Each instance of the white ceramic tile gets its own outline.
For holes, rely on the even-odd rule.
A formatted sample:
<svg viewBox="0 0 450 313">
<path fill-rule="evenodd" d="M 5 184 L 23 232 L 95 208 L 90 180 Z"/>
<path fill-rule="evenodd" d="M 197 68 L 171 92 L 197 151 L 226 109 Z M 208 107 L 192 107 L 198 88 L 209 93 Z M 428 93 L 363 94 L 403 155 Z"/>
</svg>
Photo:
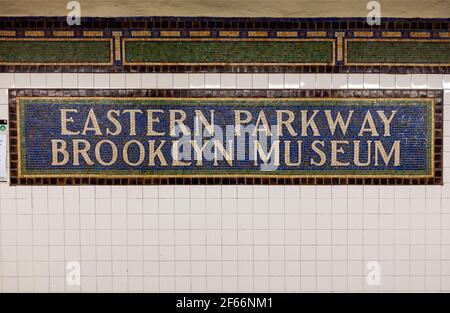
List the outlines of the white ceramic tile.
<svg viewBox="0 0 450 313">
<path fill-rule="evenodd" d="M 127 89 L 131 89 L 133 88 L 138 89 L 142 87 L 141 80 L 141 74 L 139 73 L 127 73 L 125 76 L 126 83 L 126 87 Z"/>
<path fill-rule="evenodd" d="M 0 73 L 0 88 L 13 88 L 14 86 L 14 73 Z"/>
<path fill-rule="evenodd" d="M 216 89 L 220 88 L 220 74 L 218 73 L 207 73 L 209 74 L 205 74 L 205 88 L 212 88 Z"/>
<path fill-rule="evenodd" d="M 313 89 L 315 88 L 316 80 L 316 74 L 300 74 L 300 88 L 303 89 Z"/>
<path fill-rule="evenodd" d="M 62 82 L 63 88 L 77 88 L 78 86 L 78 75 L 75 73 L 63 73 L 62 76 Z"/>
<path fill-rule="evenodd" d="M 93 88 L 94 84 L 94 80 L 93 75 L 92 73 L 79 73 L 78 76 L 78 87 L 81 88 Z"/>
<path fill-rule="evenodd" d="M 62 73 L 47 73 L 46 76 L 46 87 L 49 88 L 61 88 L 62 86 Z"/>
<path fill-rule="evenodd" d="M 33 88 L 46 88 L 46 74 L 44 73 L 33 73 L 31 74 L 30 75 L 30 87 Z"/>
<path fill-rule="evenodd" d="M 31 86 L 31 78 L 30 73 L 15 73 L 14 76 L 14 80 L 15 88 L 30 88 Z"/>
<path fill-rule="evenodd" d="M 247 89 L 252 88 L 252 74 L 237 74 L 236 80 L 237 88 L 240 89 Z"/>
<path fill-rule="evenodd" d="M 256 74 L 253 74 L 253 80 L 252 78 L 253 88 L 258 89 L 262 89 L 269 88 L 269 74 L 265 73 L 260 73 Z"/>
<path fill-rule="evenodd" d="M 450 74 L 447 74 L 443 75 L 443 88 L 446 89 L 450 89 Z"/>
<path fill-rule="evenodd" d="M 444 123 L 444 136 L 450 136 L 450 123 Z M 445 109 L 447 109 L 446 107 Z"/>
<path fill-rule="evenodd" d="M 348 87 L 349 89 L 354 88 L 363 88 L 364 84 L 364 75 L 362 74 L 349 74 L 348 77 Z"/>
<path fill-rule="evenodd" d="M 109 88 L 110 84 L 110 75 L 105 73 L 100 73 L 102 74 L 98 74 L 94 75 L 94 88 Z"/>
<path fill-rule="evenodd" d="M 430 89 L 442 89 L 443 87 L 443 75 L 439 74 L 427 74 L 427 87 Z"/>
<path fill-rule="evenodd" d="M 364 74 L 364 88 L 369 89 L 378 89 L 380 86 L 380 78 L 379 74 Z"/>
<path fill-rule="evenodd" d="M 389 74 L 380 74 L 380 88 L 384 89 L 388 89 L 395 88 L 395 75 Z"/>
<path fill-rule="evenodd" d="M 410 89 L 411 87 L 411 75 L 409 74 L 401 74 L 399 75 L 395 75 L 396 83 L 396 88 L 401 89 Z"/>
<path fill-rule="evenodd" d="M 157 77 L 157 88 L 160 89 L 169 88 L 173 88 L 173 74 L 169 74 L 163 73 L 165 74 L 158 74 Z"/>
<path fill-rule="evenodd" d="M 450 105 L 450 90 L 444 90 L 444 104 L 446 105 Z"/>
<path fill-rule="evenodd" d="M 269 88 L 278 89 L 280 89 L 284 87 L 284 75 L 282 74 L 269 74 L 269 78 L 268 82 L 269 84 Z"/>
<path fill-rule="evenodd" d="M 142 88 L 147 88 L 151 89 L 153 88 L 157 88 L 157 74 L 153 73 L 143 73 L 141 77 L 142 83 Z"/>
<path fill-rule="evenodd" d="M 190 88 L 194 88 L 192 89 L 199 88 L 205 88 L 205 74 L 201 73 L 197 73 L 193 74 L 189 74 L 189 82 Z"/>
<path fill-rule="evenodd" d="M 237 81 L 236 74 L 232 73 L 228 73 L 226 74 L 221 74 L 221 88 L 226 89 L 233 89 L 237 88 L 237 84 L 236 79 Z"/>
<path fill-rule="evenodd" d="M 444 168 L 443 173 L 443 179 L 444 183 L 450 183 L 450 168 L 448 167 L 446 168 Z"/>
<path fill-rule="evenodd" d="M 8 89 L 0 89 L 0 105 L 7 105 L 8 103 Z"/>
<path fill-rule="evenodd" d="M 411 88 L 418 88 L 425 89 L 427 86 L 427 75 L 425 74 L 415 74 L 411 75 Z"/>
<path fill-rule="evenodd" d="M 331 74 L 317 74 L 316 77 L 316 88 L 321 89 L 330 89 L 331 87 L 331 83 L 332 79 Z"/>
<path fill-rule="evenodd" d="M 126 81 L 125 74 L 121 73 L 113 73 L 115 74 L 110 74 L 109 80 L 110 88 L 118 89 L 122 89 L 126 87 Z"/>
<path fill-rule="evenodd" d="M 284 87 L 288 89 L 292 89 L 299 88 L 300 86 L 300 74 L 293 74 L 289 73 L 284 75 Z"/>
<path fill-rule="evenodd" d="M 444 137 L 443 143 L 443 147 L 445 152 L 450 152 L 450 137 Z M 448 119 L 447 121 L 449 121 Z"/>
<path fill-rule="evenodd" d="M 0 103 L 0 119 L 8 119 L 8 106 L 6 105 L 1 105 Z"/>
<path fill-rule="evenodd" d="M 173 74 L 173 80 L 174 88 L 185 89 L 185 88 L 189 88 L 189 74 Z"/>
<path fill-rule="evenodd" d="M 347 89 L 348 87 L 348 75 L 346 74 L 333 74 L 332 77 L 332 87 L 330 88 L 337 89 Z"/>
</svg>

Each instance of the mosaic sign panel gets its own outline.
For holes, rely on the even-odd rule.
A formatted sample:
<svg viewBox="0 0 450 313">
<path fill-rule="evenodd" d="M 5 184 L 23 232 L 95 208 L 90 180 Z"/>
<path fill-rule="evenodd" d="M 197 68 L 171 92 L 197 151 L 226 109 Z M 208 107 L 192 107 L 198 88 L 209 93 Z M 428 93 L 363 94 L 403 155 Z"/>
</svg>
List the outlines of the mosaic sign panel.
<svg viewBox="0 0 450 313">
<path fill-rule="evenodd" d="M 181 90 L 10 90 L 11 183 L 16 184 L 91 184 L 213 183 L 286 184 L 292 183 L 319 184 L 332 183 L 355 184 L 440 184 L 442 179 L 442 91 L 349 90 L 345 91 L 317 90 L 257 90 L 251 91 Z"/>
</svg>

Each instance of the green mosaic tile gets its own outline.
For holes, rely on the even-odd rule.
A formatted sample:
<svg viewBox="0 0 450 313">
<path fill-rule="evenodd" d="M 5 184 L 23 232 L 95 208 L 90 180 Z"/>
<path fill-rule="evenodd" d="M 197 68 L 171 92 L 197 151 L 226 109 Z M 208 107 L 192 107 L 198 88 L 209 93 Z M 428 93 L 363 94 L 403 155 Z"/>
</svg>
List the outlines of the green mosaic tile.
<svg viewBox="0 0 450 313">
<path fill-rule="evenodd" d="M 349 41 L 347 44 L 347 60 L 348 64 L 352 64 L 356 63 L 363 64 L 372 64 L 377 63 L 386 64 L 390 63 L 413 64 L 450 64 L 450 42 L 438 41 L 433 42 L 429 41 L 370 41 L 366 40 L 364 41 Z"/>
<path fill-rule="evenodd" d="M 216 63 L 322 63 L 333 64 L 333 43 L 329 41 L 218 41 L 126 41 L 125 45 L 125 61 L 131 63 Z"/>
<path fill-rule="evenodd" d="M 98 40 L 94 41 L 88 40 L 84 41 L 66 40 L 37 40 L 0 40 L 0 63 L 90 63 L 111 63 L 111 45 L 110 41 L 102 41 Z"/>
<path fill-rule="evenodd" d="M 376 27 L 369 26 L 364 18 L 266 18 L 184 17 L 131 17 L 97 18 L 84 17 L 81 27 L 67 27 L 66 17 L 0 17 L 0 72 L 123 72 L 159 73 L 188 72 L 238 73 L 242 72 L 275 73 L 377 73 L 399 74 L 416 73 L 450 73 L 450 19 L 394 18 L 383 18 Z"/>
</svg>

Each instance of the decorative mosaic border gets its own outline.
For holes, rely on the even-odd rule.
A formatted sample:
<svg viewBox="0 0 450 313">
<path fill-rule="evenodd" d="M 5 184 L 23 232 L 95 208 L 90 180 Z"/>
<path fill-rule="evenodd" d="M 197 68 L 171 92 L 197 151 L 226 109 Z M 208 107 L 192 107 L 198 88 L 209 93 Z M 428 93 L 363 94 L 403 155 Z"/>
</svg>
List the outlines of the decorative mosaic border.
<svg viewBox="0 0 450 313">
<path fill-rule="evenodd" d="M 10 89 L 9 94 L 10 148 L 10 184 L 15 185 L 32 185 L 36 184 L 51 185 L 82 185 L 86 184 L 113 185 L 160 184 L 298 184 L 350 184 L 391 185 L 442 184 L 443 166 L 442 158 L 443 154 L 443 90 L 300 90 L 296 89 L 286 90 L 210 90 L 206 89 L 196 90 L 186 90 L 172 89 L 168 90 L 124 89 Z M 18 176 L 18 128 L 16 107 L 18 97 L 110 97 L 125 98 L 129 97 L 138 98 L 234 98 L 372 98 L 402 98 L 406 99 L 415 98 L 433 98 L 435 103 L 434 114 L 434 173 L 433 177 L 410 178 L 412 177 L 395 178 L 371 177 L 367 178 L 349 177 L 279 177 L 275 176 L 261 177 L 236 176 L 230 177 L 168 177 L 164 176 L 154 177 L 140 177 L 118 178 L 98 177 L 72 177 L 68 175 L 64 177 L 40 177 L 26 178 Z"/>
<path fill-rule="evenodd" d="M 64 17 L 27 17 L 7 18 L 0 18 L 0 42 L 18 41 L 22 43 L 63 42 L 68 46 L 75 41 L 84 42 L 86 51 L 90 49 L 89 44 L 106 40 L 110 45 L 103 47 L 105 55 L 109 54 L 110 58 L 94 61 L 79 52 L 71 62 L 56 59 L 48 61 L 30 60 L 20 61 L 21 55 L 15 56 L 20 60 L 2 60 L 0 55 L 0 72 L 269 72 L 340 73 L 450 73 L 450 19 L 404 19 L 396 18 L 382 19 L 381 25 L 367 25 L 365 18 L 290 18 L 282 19 L 260 18 L 201 18 L 171 17 L 83 18 L 81 26 L 68 27 Z M 230 62 L 226 61 L 216 62 L 206 60 L 176 61 L 144 61 L 146 51 L 140 53 L 136 61 L 126 59 L 132 51 L 127 45 L 136 42 L 172 42 L 187 43 L 211 41 L 230 42 L 267 42 L 288 43 L 294 41 L 332 43 L 331 51 L 332 58 L 325 61 L 300 59 L 296 62 L 267 62 L 259 60 L 252 62 Z M 370 45 L 374 43 L 378 44 L 372 48 L 375 54 L 380 46 L 385 50 L 386 58 L 381 62 L 371 62 Z M 26 54 L 26 49 L 17 51 Z M 394 42 L 400 45 L 392 48 Z M 430 51 L 434 54 L 431 62 Z M 354 43 L 363 43 L 359 47 Z M 403 53 L 406 48 L 410 53 Z"/>
</svg>

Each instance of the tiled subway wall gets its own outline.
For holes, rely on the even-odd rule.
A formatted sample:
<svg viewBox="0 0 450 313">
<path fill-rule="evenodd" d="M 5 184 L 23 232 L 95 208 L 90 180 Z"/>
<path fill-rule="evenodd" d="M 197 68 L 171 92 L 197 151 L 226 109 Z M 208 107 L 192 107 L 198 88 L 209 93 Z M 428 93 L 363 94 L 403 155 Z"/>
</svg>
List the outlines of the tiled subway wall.
<svg viewBox="0 0 450 313">
<path fill-rule="evenodd" d="M 0 183 L 0 291 L 53 291 L 68 292 L 91 291 L 196 291 L 200 292 L 265 291 L 450 291 L 450 75 L 427 74 L 413 75 L 367 74 L 104 74 L 76 73 L 0 73 L 0 119 L 7 118 L 7 88 L 222 88 L 226 89 L 267 88 L 303 88 L 340 89 L 355 88 L 444 89 L 444 186 L 154 186 L 25 186 L 11 187 L 6 183 Z M 373 273 L 379 274 L 380 280 L 373 281 Z"/>
</svg>

